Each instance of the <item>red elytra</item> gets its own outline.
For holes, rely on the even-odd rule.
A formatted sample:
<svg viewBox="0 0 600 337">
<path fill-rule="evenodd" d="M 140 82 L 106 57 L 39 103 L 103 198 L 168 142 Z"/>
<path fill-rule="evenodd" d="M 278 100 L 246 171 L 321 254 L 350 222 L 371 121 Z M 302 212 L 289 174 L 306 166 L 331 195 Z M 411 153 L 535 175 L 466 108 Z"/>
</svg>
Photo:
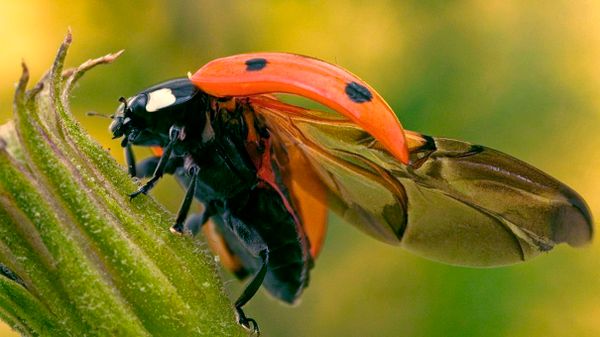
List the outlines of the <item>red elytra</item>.
<svg viewBox="0 0 600 337">
<path fill-rule="evenodd" d="M 300 55 L 285 53 L 248 53 L 217 59 L 206 64 L 190 77 L 191 81 L 204 92 L 217 97 L 238 96 L 247 96 L 270 93 L 287 93 L 299 95 L 316 101 L 340 113 L 357 124 L 379 141 L 390 153 L 404 164 L 409 164 L 409 155 L 404 130 L 394 112 L 380 95 L 361 79 L 344 69 L 320 60 Z"/>
</svg>

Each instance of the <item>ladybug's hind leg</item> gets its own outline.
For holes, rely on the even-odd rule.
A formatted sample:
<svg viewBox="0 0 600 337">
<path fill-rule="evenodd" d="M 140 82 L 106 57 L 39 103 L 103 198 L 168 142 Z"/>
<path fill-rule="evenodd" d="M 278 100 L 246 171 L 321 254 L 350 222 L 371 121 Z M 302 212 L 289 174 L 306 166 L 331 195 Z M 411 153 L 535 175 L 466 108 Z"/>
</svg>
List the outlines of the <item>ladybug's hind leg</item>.
<svg viewBox="0 0 600 337">
<path fill-rule="evenodd" d="M 251 329 L 257 336 L 260 332 L 257 322 L 253 319 L 246 316 L 242 308 L 256 293 L 262 284 L 266 275 L 269 255 L 267 247 L 259 253 L 262 263 L 260 268 L 250 283 L 246 287 L 235 303 L 236 314 L 238 323 L 248 329 Z"/>
<path fill-rule="evenodd" d="M 229 228 L 237 237 L 251 256 L 259 259 L 260 264 L 258 270 L 252 279 L 248 284 L 242 293 L 235 302 L 235 306 L 238 323 L 248 329 L 252 330 L 255 334 L 259 334 L 259 330 L 258 325 L 255 320 L 246 316 L 242 308 L 256 293 L 262 284 L 267 273 L 269 260 L 269 249 L 266 243 L 257 231 L 229 212 L 227 211 L 222 215 Z"/>
</svg>

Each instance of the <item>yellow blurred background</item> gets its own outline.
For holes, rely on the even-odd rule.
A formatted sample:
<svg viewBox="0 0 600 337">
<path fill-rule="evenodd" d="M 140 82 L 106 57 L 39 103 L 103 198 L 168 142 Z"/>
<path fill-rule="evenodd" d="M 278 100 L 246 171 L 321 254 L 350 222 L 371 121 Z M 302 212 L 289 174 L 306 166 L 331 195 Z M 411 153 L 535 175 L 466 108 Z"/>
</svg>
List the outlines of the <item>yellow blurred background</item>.
<svg viewBox="0 0 600 337">
<path fill-rule="evenodd" d="M 600 1 L 566 1 L 538 2 L 507 0 L 455 1 L 414 0 L 410 1 L 130 1 L 2 0 L 0 10 L 0 124 L 11 117 L 11 94 L 19 75 L 21 58 L 28 62 L 35 80 L 47 69 L 69 25 L 75 37 L 68 60 L 74 66 L 87 59 L 125 48 L 127 52 L 113 65 L 89 73 L 74 93 L 73 108 L 86 128 L 121 160 L 118 142 L 110 139 L 107 120 L 85 116 L 85 111 L 113 112 L 119 96 L 128 96 L 153 83 L 192 72 L 211 59 L 240 52 L 263 51 L 286 51 L 314 56 L 344 66 L 366 80 L 387 99 L 407 129 L 479 143 L 507 152 L 544 170 L 577 190 L 587 201 L 596 217 L 600 217 Z M 333 219 L 325 247 L 300 306 L 287 308 L 268 297 L 262 290 L 245 311 L 259 321 L 265 336 L 600 336 L 600 251 L 598 242 L 580 249 L 558 246 L 554 251 L 525 264 L 495 269 L 468 269 L 437 264 L 367 238 L 354 229 Z M 172 182 L 160 184 L 155 193 L 172 209 L 177 209 L 181 193 Z M 228 291 L 235 297 L 241 288 L 231 275 L 224 274 Z M 0 336 L 14 336 L 8 327 L 1 326 Z"/>
</svg>

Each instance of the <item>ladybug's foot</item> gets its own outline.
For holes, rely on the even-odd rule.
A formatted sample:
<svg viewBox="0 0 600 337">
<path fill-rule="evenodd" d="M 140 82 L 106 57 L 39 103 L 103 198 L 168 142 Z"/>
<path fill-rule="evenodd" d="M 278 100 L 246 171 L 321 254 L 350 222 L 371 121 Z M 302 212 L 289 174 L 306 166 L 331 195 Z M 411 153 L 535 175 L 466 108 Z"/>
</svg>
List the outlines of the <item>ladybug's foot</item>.
<svg viewBox="0 0 600 337">
<path fill-rule="evenodd" d="M 129 195 L 130 199 L 131 200 L 132 200 L 136 197 L 141 194 L 146 194 L 153 188 L 156 183 L 160 178 L 160 176 L 156 176 L 151 179 L 139 189 L 135 192 Z"/>
<path fill-rule="evenodd" d="M 142 187 L 135 192 L 130 194 L 129 193 L 130 201 L 134 199 L 136 197 L 141 194 L 147 194 L 147 190 L 144 190 Z"/>
<path fill-rule="evenodd" d="M 237 322 L 246 329 L 250 331 L 251 331 L 252 335 L 259 336 L 260 336 L 260 331 L 257 323 L 254 319 L 246 317 L 246 316 L 241 307 L 236 307 L 236 310 Z"/>
<path fill-rule="evenodd" d="M 269 252 L 268 248 L 265 245 L 258 254 L 263 261 L 261 268 L 246 287 L 235 303 L 236 314 L 238 323 L 247 329 L 252 331 L 254 335 L 259 335 L 260 333 L 257 322 L 253 319 L 246 317 L 242 309 L 242 308 L 255 294 L 261 285 L 265 277 L 267 271 Z"/>
<path fill-rule="evenodd" d="M 184 227 L 182 223 L 177 223 L 170 227 L 170 232 L 176 235 L 183 235 L 184 233 Z"/>
</svg>

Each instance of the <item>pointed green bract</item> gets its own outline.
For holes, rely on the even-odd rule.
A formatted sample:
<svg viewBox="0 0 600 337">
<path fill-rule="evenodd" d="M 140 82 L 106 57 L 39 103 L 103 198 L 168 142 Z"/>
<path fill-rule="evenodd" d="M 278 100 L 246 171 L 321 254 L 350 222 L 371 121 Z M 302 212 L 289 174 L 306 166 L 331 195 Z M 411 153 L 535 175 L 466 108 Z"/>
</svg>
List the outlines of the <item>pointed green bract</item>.
<svg viewBox="0 0 600 337">
<path fill-rule="evenodd" d="M 0 145 L 0 264 L 11 273 L 0 274 L 0 317 L 24 335 L 37 336 L 162 336 L 233 336 L 246 334 L 235 322 L 232 306 L 223 291 L 212 257 L 194 239 L 172 236 L 167 229 L 173 216 L 151 198 L 142 197 L 130 202 L 127 194 L 136 188 L 124 170 L 93 140 L 80 127 L 69 111 L 69 95 L 74 83 L 87 71 L 97 65 L 112 62 L 121 52 L 88 61 L 76 68 L 63 70 L 64 60 L 72 39 L 69 33 L 60 48 L 51 70 L 38 84 L 27 90 L 28 72 L 26 66 L 16 89 L 14 105 L 15 115 L 14 121 L 0 130 L 3 141 Z"/>
</svg>

